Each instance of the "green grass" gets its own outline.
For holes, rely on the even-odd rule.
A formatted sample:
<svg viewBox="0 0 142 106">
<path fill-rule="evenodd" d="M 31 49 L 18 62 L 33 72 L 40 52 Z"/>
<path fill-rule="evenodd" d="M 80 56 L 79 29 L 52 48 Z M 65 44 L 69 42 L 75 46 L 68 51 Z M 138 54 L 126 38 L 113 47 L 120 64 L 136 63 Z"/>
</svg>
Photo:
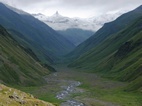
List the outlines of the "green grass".
<svg viewBox="0 0 142 106">
<path fill-rule="evenodd" d="M 36 98 L 30 94 L 28 93 L 23 92 L 19 90 L 5 86 L 1 84 L 0 85 L 0 105 L 3 106 L 23 106 L 21 103 L 23 103 L 20 101 L 24 101 L 24 106 L 29 106 L 34 106 L 38 104 L 40 106 L 50 106 L 48 105 L 52 106 L 56 106 L 48 102 L 42 101 Z M 12 95 L 13 99 L 9 98 L 10 95 L 11 97 Z M 15 100 L 15 93 L 16 95 L 17 98 Z"/>
<path fill-rule="evenodd" d="M 43 78 L 43 76 L 47 75 L 51 72 L 47 68 L 51 69 L 53 68 L 47 65 L 43 67 L 39 62 L 34 59 L 34 57 L 29 54 L 22 48 L 24 48 L 23 45 L 19 45 L 19 43 L 14 40 L 4 28 L 0 27 L 0 81 L 12 87 L 14 87 L 28 93 L 34 94 L 37 98 L 55 103 L 56 104 L 58 104 L 62 101 L 57 100 L 54 95 L 54 94 L 45 90 L 44 94 L 43 92 L 42 94 L 40 90 L 39 92 L 40 87 L 44 86 L 46 83 L 46 82 Z M 32 55 L 36 55 L 34 54 L 32 52 Z"/>
<path fill-rule="evenodd" d="M 142 104 L 141 100 L 142 100 L 141 94 L 139 93 L 129 93 L 121 91 L 115 91 L 111 92 L 107 92 L 105 95 L 105 93 L 101 96 L 103 97 L 99 97 L 103 100 L 105 100 L 118 103 L 122 105 L 129 106 L 141 106 Z"/>
<path fill-rule="evenodd" d="M 142 104 L 142 93 L 138 92 L 128 92 L 124 91 L 120 86 L 120 88 L 110 89 L 101 88 L 98 86 L 93 87 L 87 83 L 84 83 L 79 87 L 85 89 L 86 91 L 87 92 L 83 94 L 82 97 L 95 98 L 99 100 L 113 103 L 118 104 L 122 106 L 141 106 Z M 96 105 L 95 103 L 94 105 Z"/>
<path fill-rule="evenodd" d="M 54 105 L 59 106 L 60 103 L 64 101 L 60 100 L 59 101 L 56 97 L 55 99 L 56 95 L 56 94 L 52 92 L 49 92 L 47 87 L 45 90 L 39 91 L 43 88 L 45 87 L 43 86 L 34 86 L 28 87 L 14 86 L 15 88 L 20 89 L 20 90 L 25 92 L 28 93 L 32 94 L 37 98 L 41 100 L 47 101 L 54 104 Z M 53 87 L 52 89 L 54 89 Z"/>
<path fill-rule="evenodd" d="M 50 102 L 58 106 L 60 106 L 58 105 L 64 101 L 58 100 L 59 99 L 55 98 L 55 95 L 50 93 L 46 93 L 48 94 L 41 95 L 40 94 L 39 99 Z"/>
<path fill-rule="evenodd" d="M 46 82 L 42 79 L 42 76 L 49 74 L 50 71 L 47 69 L 43 67 L 26 52 L 20 47 L 22 46 L 18 44 L 4 28 L 0 27 L 0 61 L 0 80 L 4 83 L 14 85 L 20 85 L 24 86 L 33 85 L 40 85 L 44 83 Z"/>
<path fill-rule="evenodd" d="M 129 91 L 132 90 L 138 90 L 142 87 L 141 82 L 142 82 L 141 78 L 138 78 L 142 75 L 141 69 L 142 67 L 141 63 L 142 63 L 142 38 L 142 31 L 140 27 L 138 26 L 140 26 L 142 22 L 142 18 L 138 18 L 140 19 L 135 20 L 133 24 L 130 25 L 126 28 L 108 37 L 103 41 L 101 42 L 91 50 L 80 56 L 80 58 L 79 58 L 69 65 L 70 66 L 77 68 L 80 68 L 86 70 L 86 72 L 96 72 L 100 73 L 105 77 L 113 79 L 122 81 L 126 81 L 130 83 L 133 89 L 129 88 L 131 86 L 128 86 Z M 129 42 L 129 46 L 127 45 Z M 136 84 L 134 83 L 135 81 L 136 83 Z M 128 49 L 129 47 L 129 51 Z M 133 87 L 132 85 L 133 83 Z"/>
</svg>

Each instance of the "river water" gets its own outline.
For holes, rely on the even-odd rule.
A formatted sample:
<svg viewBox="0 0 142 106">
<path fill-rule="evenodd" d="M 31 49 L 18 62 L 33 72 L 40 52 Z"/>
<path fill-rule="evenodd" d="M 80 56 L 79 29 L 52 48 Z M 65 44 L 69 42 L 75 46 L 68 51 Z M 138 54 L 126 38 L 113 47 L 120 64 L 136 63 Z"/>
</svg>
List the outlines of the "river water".
<svg viewBox="0 0 142 106">
<path fill-rule="evenodd" d="M 68 98 L 70 99 L 66 99 L 70 96 L 70 94 L 78 92 L 77 89 L 78 86 L 81 85 L 81 82 L 77 81 L 68 81 L 68 85 L 64 86 L 61 86 L 61 87 L 63 90 L 58 93 L 57 92 L 56 98 L 58 99 L 65 100 L 67 101 L 63 103 L 59 106 L 86 106 L 84 104 L 76 100 L 72 99 Z"/>
<path fill-rule="evenodd" d="M 84 91 L 83 90 L 76 88 L 82 84 L 81 82 L 73 80 L 69 80 L 61 79 L 58 77 L 58 73 L 55 73 L 50 76 L 45 78 L 45 79 L 47 82 L 48 83 L 52 83 L 50 82 L 55 83 L 61 85 L 56 87 L 60 87 L 60 90 L 62 90 L 56 93 L 56 97 L 57 99 L 65 101 L 66 102 L 61 103 L 60 106 L 85 106 L 84 104 L 78 101 L 71 97 L 72 94 L 80 93 Z"/>
</svg>

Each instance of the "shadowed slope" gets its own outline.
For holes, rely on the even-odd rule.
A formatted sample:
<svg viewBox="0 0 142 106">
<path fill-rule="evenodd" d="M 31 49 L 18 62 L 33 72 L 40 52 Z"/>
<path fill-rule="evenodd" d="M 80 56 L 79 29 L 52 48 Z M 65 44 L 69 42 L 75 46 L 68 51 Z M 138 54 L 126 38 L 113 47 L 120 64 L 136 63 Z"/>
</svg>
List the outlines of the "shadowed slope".
<svg viewBox="0 0 142 106">
<path fill-rule="evenodd" d="M 63 55 L 71 51 L 75 46 L 71 43 L 65 38 L 61 35 L 45 24 L 27 13 L 23 14 L 19 14 L 13 11 L 1 3 L 0 4 L 0 24 L 6 28 L 19 43 L 22 44 L 27 47 L 30 47 L 40 60 L 45 63 L 51 62 L 51 63 L 58 59 L 58 57 Z"/>
<path fill-rule="evenodd" d="M 34 56 L 36 56 L 34 54 L 30 54 L 21 48 L 21 45 L 18 44 L 5 29 L 1 26 L 0 27 L 0 82 L 8 84 L 27 86 L 28 85 L 39 85 L 45 83 L 45 82 L 42 78 L 43 75 L 45 75 L 49 74 L 50 71 L 47 69 L 41 66 L 38 62 L 34 60 Z M 30 55 L 34 55 L 32 58 Z"/>
</svg>

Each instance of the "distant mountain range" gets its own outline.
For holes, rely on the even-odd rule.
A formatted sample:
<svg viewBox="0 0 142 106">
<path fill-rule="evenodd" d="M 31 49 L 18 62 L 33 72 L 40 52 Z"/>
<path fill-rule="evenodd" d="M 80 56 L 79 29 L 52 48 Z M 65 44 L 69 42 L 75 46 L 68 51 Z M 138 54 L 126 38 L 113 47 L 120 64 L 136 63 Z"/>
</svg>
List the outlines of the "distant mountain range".
<svg viewBox="0 0 142 106">
<path fill-rule="evenodd" d="M 76 28 L 68 28 L 70 29 L 62 30 L 61 30 L 56 31 L 62 35 L 76 46 L 78 45 L 93 35 L 95 32 L 89 30 L 85 30 Z"/>
<path fill-rule="evenodd" d="M 60 15 L 58 11 L 53 15 L 51 16 L 46 16 L 40 13 L 38 14 L 32 14 L 34 17 L 42 21 L 51 27 L 59 33 L 61 34 L 71 42 L 75 45 L 77 46 L 78 45 L 87 39 L 94 34 L 97 30 L 101 28 L 104 24 L 105 23 L 115 20 L 117 17 L 126 12 L 127 11 L 120 11 L 116 13 L 112 14 L 112 13 L 105 14 L 95 17 L 96 16 L 89 18 L 71 18 Z"/>
<path fill-rule="evenodd" d="M 113 13 L 104 14 L 96 17 L 96 16 L 89 18 L 71 18 L 60 15 L 58 11 L 54 14 L 51 16 L 46 16 L 40 13 L 38 14 L 32 14 L 34 17 L 42 21 L 51 27 L 55 30 L 65 30 L 69 29 L 74 28 L 85 30 L 88 30 L 96 32 L 99 29 L 106 23 L 114 20 L 119 16 L 126 12 L 126 9 L 125 11 L 121 11 L 111 14 Z"/>
<path fill-rule="evenodd" d="M 81 29 L 76 27 L 77 28 L 71 28 L 69 24 L 65 23 L 66 24 L 65 27 L 70 27 L 69 29 L 61 30 L 56 30 L 58 33 L 62 35 L 68 40 L 75 45 L 77 45 L 84 41 L 88 38 L 94 34 L 94 31 Z M 56 21 L 55 27 L 56 26 L 58 26 L 60 28 L 64 26 L 60 24 L 62 23 L 61 22 L 66 20 L 67 19 L 71 19 L 66 17 L 61 16 L 57 11 L 54 15 L 49 18 L 48 18 L 51 22 L 52 23 L 54 19 L 54 23 Z M 17 9 L 8 5 L 6 5 L 6 6 L 15 12 L 21 15 L 32 15 L 28 13 L 27 13 L 22 10 Z M 40 17 L 42 17 L 40 21 L 45 22 L 44 20 L 47 19 L 47 17 L 48 16 L 45 16 L 39 13 L 40 14 L 33 14 L 33 16 L 37 17 L 35 18 Z M 49 25 L 51 24 L 47 23 L 45 24 Z M 55 29 L 54 27 L 51 28 Z"/>
</svg>

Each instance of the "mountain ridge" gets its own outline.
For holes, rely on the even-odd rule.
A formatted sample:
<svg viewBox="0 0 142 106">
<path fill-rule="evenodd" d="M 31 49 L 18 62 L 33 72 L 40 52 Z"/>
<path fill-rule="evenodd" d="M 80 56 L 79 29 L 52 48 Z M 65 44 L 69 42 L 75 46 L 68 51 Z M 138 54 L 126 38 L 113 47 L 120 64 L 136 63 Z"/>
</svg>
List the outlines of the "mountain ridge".
<svg viewBox="0 0 142 106">
<path fill-rule="evenodd" d="M 90 37 L 100 28 L 105 24 L 103 23 L 109 22 L 113 20 L 123 13 L 127 11 L 116 12 L 118 13 L 113 14 L 107 13 L 97 17 L 85 18 L 71 18 L 64 16 L 62 16 L 57 10 L 56 13 L 51 16 L 46 16 L 40 13 L 36 14 L 32 14 L 34 17 L 42 21 L 54 29 L 59 33 L 61 34 L 71 42 L 75 45 L 77 46 L 84 41 Z"/>
<path fill-rule="evenodd" d="M 142 84 L 141 83 L 142 74 L 140 70 L 141 70 L 142 42 L 142 28 L 141 30 L 142 22 L 142 14 L 140 14 L 140 11 L 136 9 L 123 15 L 118 18 L 115 22 L 119 22 L 121 23 L 117 25 L 123 26 L 122 24 L 126 25 L 126 27 L 124 27 L 120 30 L 113 33 L 106 37 L 96 45 L 92 46 L 92 49 L 89 50 L 83 54 L 77 59 L 68 66 L 78 68 L 85 69 L 89 72 L 95 72 L 99 73 L 104 77 L 106 77 L 112 79 L 128 82 L 129 84 L 127 87 L 123 88 L 126 91 L 141 91 Z M 127 19 L 127 17 L 131 16 L 135 13 L 135 17 L 134 17 L 130 20 Z M 109 29 L 109 24 L 104 25 L 104 29 L 108 27 Z M 93 36 L 96 37 L 95 41 L 99 39 L 99 36 Z M 128 21 L 124 24 L 125 19 Z M 92 37 L 92 44 L 94 40 Z M 106 33 L 105 37 L 108 34 Z M 115 28 L 117 28 L 116 25 Z"/>
<path fill-rule="evenodd" d="M 123 14 L 115 20 L 111 22 L 107 23 L 105 23 L 103 27 L 98 30 L 95 34 L 85 41 L 79 45 L 73 50 L 75 51 L 73 51 L 66 56 L 70 56 L 70 58 L 76 58 L 80 56 L 81 54 L 85 53 L 90 50 L 94 47 L 96 46 L 105 39 L 109 36 L 114 34 L 115 33 L 119 32 L 120 30 L 124 29 L 129 25 L 133 23 L 133 21 L 142 16 L 141 12 L 142 12 L 142 11 L 139 11 L 140 10 L 136 8 L 136 9 L 133 10 L 124 14 Z"/>
<path fill-rule="evenodd" d="M 25 86 L 30 85 L 38 85 L 46 83 L 42 77 L 42 76 L 46 75 L 50 73 L 49 69 L 45 68 L 33 57 L 30 55 L 35 55 L 33 54 L 34 53 L 30 54 L 24 50 L 18 42 L 8 33 L 4 27 L 0 26 L 0 82 L 4 83 L 5 84 L 14 85 L 18 84 L 17 85 Z"/>
<path fill-rule="evenodd" d="M 55 30 L 66 30 L 72 28 L 77 28 L 85 30 L 88 30 L 96 32 L 98 29 L 102 27 L 104 23 L 109 22 L 115 19 L 122 14 L 126 12 L 126 11 L 119 12 L 114 14 L 107 14 L 101 15 L 97 17 L 84 18 L 80 18 L 76 17 L 77 18 L 71 18 L 64 16 L 60 15 L 58 11 L 56 11 L 56 13 L 51 16 L 46 16 L 40 13 L 36 14 L 32 14 L 34 17 L 42 21 L 51 27 Z"/>
<path fill-rule="evenodd" d="M 61 35 L 59 34 L 50 27 L 38 20 L 32 16 L 28 14 L 19 14 L 8 8 L 3 4 L 1 2 L 0 6 L 1 10 L 0 8 L 1 15 L 0 13 L 0 24 L 2 24 L 13 36 L 17 41 L 25 46 L 30 47 L 37 56 L 41 61 L 42 62 L 49 63 L 49 62 L 48 58 L 52 59 L 52 61 L 58 60 L 57 58 L 67 53 L 72 50 L 75 46 L 69 41 Z M 19 33 L 14 33 L 17 32 Z"/>
</svg>

